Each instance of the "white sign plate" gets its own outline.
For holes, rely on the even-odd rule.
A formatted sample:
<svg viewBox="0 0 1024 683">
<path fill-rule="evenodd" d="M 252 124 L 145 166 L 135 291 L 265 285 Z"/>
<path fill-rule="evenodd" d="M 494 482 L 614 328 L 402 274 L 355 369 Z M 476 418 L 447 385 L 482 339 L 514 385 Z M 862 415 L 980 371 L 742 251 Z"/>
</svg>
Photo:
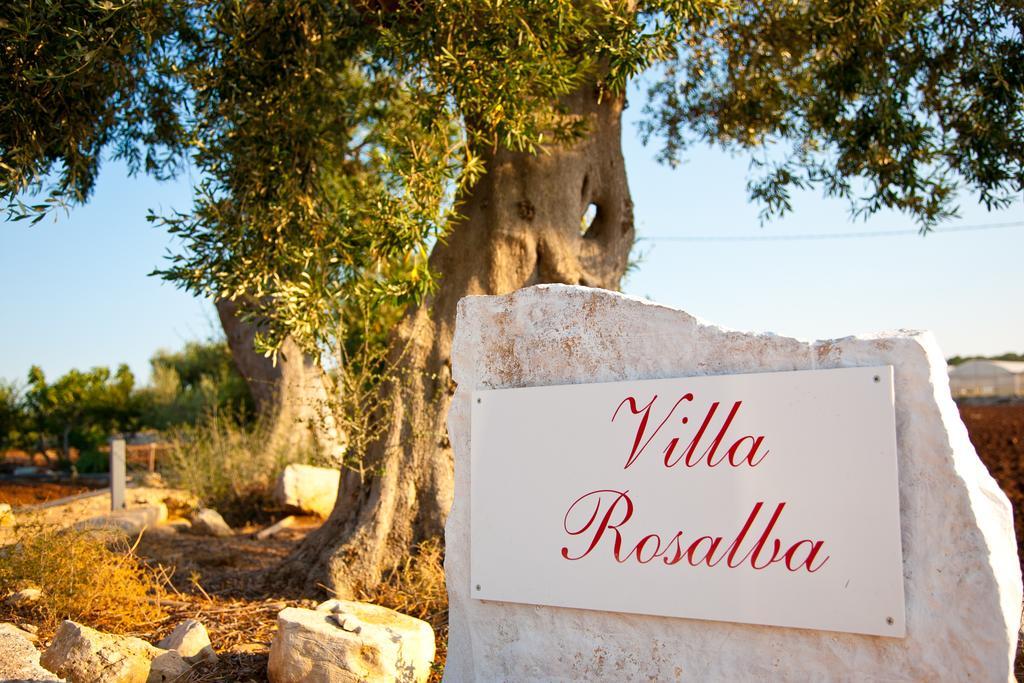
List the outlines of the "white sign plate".
<svg viewBox="0 0 1024 683">
<path fill-rule="evenodd" d="M 472 398 L 471 501 L 471 595 L 480 599 L 903 637 L 905 629 L 892 366 L 476 391 Z"/>
</svg>

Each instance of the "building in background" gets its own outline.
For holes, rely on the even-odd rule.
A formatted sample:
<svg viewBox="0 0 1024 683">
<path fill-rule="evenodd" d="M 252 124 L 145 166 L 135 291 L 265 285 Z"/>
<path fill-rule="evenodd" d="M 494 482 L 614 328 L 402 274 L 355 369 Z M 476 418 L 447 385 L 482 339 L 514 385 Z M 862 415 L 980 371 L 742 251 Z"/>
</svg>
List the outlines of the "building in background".
<svg viewBox="0 0 1024 683">
<path fill-rule="evenodd" d="M 949 375 L 952 395 L 957 398 L 974 397 L 1024 397 L 1024 362 L 1016 361 L 981 360 L 969 360 L 950 368 Z"/>
</svg>

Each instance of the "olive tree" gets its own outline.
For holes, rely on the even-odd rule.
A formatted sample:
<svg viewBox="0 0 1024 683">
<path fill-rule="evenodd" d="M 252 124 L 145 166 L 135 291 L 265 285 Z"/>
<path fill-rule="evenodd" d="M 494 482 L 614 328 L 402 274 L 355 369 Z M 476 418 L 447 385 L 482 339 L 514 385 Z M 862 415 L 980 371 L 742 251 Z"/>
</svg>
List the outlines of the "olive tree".
<svg viewBox="0 0 1024 683">
<path fill-rule="evenodd" d="M 376 311 L 406 308 L 390 334 L 390 357 L 370 410 L 377 426 L 343 477 L 335 512 L 277 571 L 275 578 L 310 590 L 321 584 L 342 595 L 373 584 L 422 540 L 441 534 L 452 494 L 452 457 L 443 428 L 452 386 L 448 359 L 457 300 L 468 294 L 501 294 L 533 283 L 558 282 L 617 288 L 636 234 L 621 148 L 621 117 L 628 80 L 651 68 L 643 137 L 658 144 L 661 159 L 675 164 L 690 144 L 706 142 L 757 154 L 749 191 L 770 216 L 788 210 L 791 189 L 810 187 L 849 199 L 855 213 L 896 208 L 916 218 L 924 230 L 954 213 L 958 188 L 975 192 L 991 207 L 1003 206 L 1022 190 L 1022 12 L 1012 2 L 713 2 L 421 0 L 337 3 L 279 0 L 259 3 L 186 2 L 159 13 L 169 28 L 119 52 L 151 60 L 183 102 L 173 107 L 171 143 L 187 148 L 204 179 L 190 213 L 159 217 L 186 245 L 162 273 L 191 291 L 231 303 L 257 347 L 285 361 L 306 353 L 313 376 L 322 376 L 323 359 Z M 101 118 L 119 144 L 161 142 L 143 130 L 116 131 Z M 25 146 L 3 142 L 4 160 Z M 124 91 L 138 98 L 139 86 L 127 77 Z M 328 407 L 338 400 L 337 388 L 328 384 Z"/>
<path fill-rule="evenodd" d="M 443 428 L 451 387 L 449 356 L 457 300 L 466 295 L 502 293 L 549 281 L 617 289 L 634 240 L 632 207 L 621 150 L 625 80 L 650 64 L 655 66 L 642 135 L 660 143 L 659 157 L 677 163 L 687 144 L 704 142 L 757 152 L 761 172 L 750 179 L 750 193 L 770 216 L 788 211 L 790 189 L 814 187 L 849 200 L 855 214 L 894 208 L 913 216 L 925 230 L 955 213 L 956 190 L 965 186 L 991 207 L 1005 206 L 1024 186 L 1020 141 L 1024 119 L 1024 63 L 1021 59 L 1021 11 L 1009 3 L 741 3 L 736 5 L 593 3 L 590 14 L 536 17 L 534 3 L 475 4 L 430 2 L 426 27 L 417 13 L 392 22 L 407 36 L 401 52 L 448 94 L 486 173 L 461 189 L 459 211 L 428 260 L 440 284 L 409 311 L 394 334 L 405 372 L 384 390 L 392 396 L 385 432 L 367 455 L 381 468 L 370 481 L 349 476 L 343 483 L 334 515 L 284 564 L 283 575 L 343 592 L 378 580 L 381 570 L 399 562 L 419 540 L 440 533 L 452 496 L 452 458 Z M 574 13 L 582 3 L 557 3 L 564 12 Z M 559 135 L 558 123 L 577 127 Z M 592 223 L 580 222 L 596 207 Z"/>
</svg>

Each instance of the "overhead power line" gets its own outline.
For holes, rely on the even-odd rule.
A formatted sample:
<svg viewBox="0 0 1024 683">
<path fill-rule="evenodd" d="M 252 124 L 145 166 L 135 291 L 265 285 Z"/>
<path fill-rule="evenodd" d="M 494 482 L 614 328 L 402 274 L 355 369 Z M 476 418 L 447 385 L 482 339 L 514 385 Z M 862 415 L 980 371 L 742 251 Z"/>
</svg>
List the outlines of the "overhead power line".
<svg viewBox="0 0 1024 683">
<path fill-rule="evenodd" d="M 638 241 L 663 242 L 750 242 L 783 241 L 826 240 L 906 236 L 911 235 L 921 235 L 918 229 L 902 229 L 900 230 L 889 230 L 803 234 L 725 235 L 671 235 L 638 237 Z M 968 232 L 1019 227 L 1024 226 L 1024 221 L 953 226 L 931 229 L 928 235 L 960 232 Z"/>
</svg>

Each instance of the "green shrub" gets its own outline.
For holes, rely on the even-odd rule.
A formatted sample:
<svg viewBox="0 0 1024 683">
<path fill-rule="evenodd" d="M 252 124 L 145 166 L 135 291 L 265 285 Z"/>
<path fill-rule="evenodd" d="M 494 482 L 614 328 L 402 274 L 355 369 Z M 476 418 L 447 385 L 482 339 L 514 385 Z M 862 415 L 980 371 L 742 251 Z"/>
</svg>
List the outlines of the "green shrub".
<svg viewBox="0 0 1024 683">
<path fill-rule="evenodd" d="M 102 473 L 109 472 L 110 466 L 110 456 L 109 452 L 103 452 L 93 449 L 89 449 L 80 453 L 75 465 L 78 472 L 83 474 L 88 473 Z"/>
<path fill-rule="evenodd" d="M 138 391 L 143 407 L 143 420 L 146 425 L 162 430 L 185 424 L 194 424 L 205 414 L 212 411 L 232 414 L 239 417 L 239 423 L 249 423 L 255 417 L 255 404 L 245 380 L 237 370 L 226 342 L 222 340 L 188 341 L 181 350 L 175 351 L 159 350 L 151 357 L 152 379 L 151 385 Z"/>
</svg>

